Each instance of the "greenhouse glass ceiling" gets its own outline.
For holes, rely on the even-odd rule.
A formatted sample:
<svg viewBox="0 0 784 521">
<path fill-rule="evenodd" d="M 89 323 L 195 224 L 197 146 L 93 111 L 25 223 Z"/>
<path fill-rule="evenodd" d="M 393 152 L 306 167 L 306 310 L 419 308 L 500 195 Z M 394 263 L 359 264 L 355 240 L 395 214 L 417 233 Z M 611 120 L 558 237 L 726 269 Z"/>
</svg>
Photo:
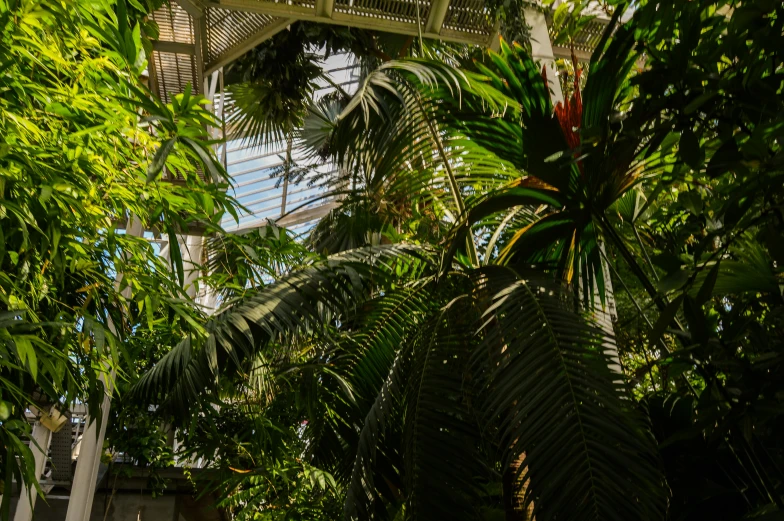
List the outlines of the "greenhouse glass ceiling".
<svg viewBox="0 0 784 521">
<path fill-rule="evenodd" d="M 299 20 L 322 22 L 402 34 L 415 35 L 469 44 L 489 45 L 497 40 L 498 24 L 494 24 L 483 0 L 293 0 L 281 1 L 259 0 L 178 0 L 162 7 L 152 14 L 160 29 L 159 39 L 154 42 L 149 70 L 151 89 L 166 103 L 190 84 L 213 100 L 216 112 L 221 115 L 222 68 L 265 40 Z M 293 187 L 271 175 L 284 161 L 288 143 L 273 143 L 260 149 L 228 136 L 226 150 L 219 150 L 234 181 L 233 194 L 246 209 L 238 224 L 232 220 L 223 223 L 227 230 L 240 231 L 260 226 L 273 219 L 294 230 L 324 215 L 335 203 L 319 197 L 324 191 L 312 178 L 329 172 L 330 166 L 320 166 Z M 323 66 L 332 79 L 350 93 L 358 81 L 346 55 L 331 56 Z M 594 47 L 606 22 L 597 18 L 581 31 L 575 49 L 582 59 Z M 555 56 L 569 56 L 569 50 L 553 48 Z M 324 82 L 321 95 L 332 89 Z M 293 160 L 296 164 L 298 159 L 295 146 Z"/>
</svg>

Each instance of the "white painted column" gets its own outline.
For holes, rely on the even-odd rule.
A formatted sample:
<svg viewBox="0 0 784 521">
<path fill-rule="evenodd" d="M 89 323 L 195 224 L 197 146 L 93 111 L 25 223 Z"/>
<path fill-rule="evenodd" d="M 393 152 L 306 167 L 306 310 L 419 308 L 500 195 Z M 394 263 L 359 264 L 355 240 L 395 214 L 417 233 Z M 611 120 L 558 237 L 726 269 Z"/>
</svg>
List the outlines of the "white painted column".
<svg viewBox="0 0 784 521">
<path fill-rule="evenodd" d="M 184 274 L 184 288 L 189 297 L 195 300 L 198 292 L 195 284 L 200 275 L 199 265 L 201 261 L 205 238 L 203 236 L 187 235 L 177 237 L 181 250 Z"/>
<path fill-rule="evenodd" d="M 35 442 L 30 444 L 30 448 L 33 453 L 36 479 L 39 480 L 44 472 L 52 431 L 39 422 L 36 422 L 33 427 L 31 439 Z M 14 521 L 32 521 L 34 507 L 38 494 L 34 486 L 22 483 L 20 496 L 14 517 Z M 66 425 L 65 428 L 70 428 L 70 425 Z"/>
<path fill-rule="evenodd" d="M 526 23 L 531 27 L 530 40 L 534 60 L 541 62 L 545 67 L 553 103 L 563 102 L 563 95 L 554 64 L 555 59 L 547 25 L 544 13 L 536 9 L 526 8 L 524 12 Z"/>
<path fill-rule="evenodd" d="M 82 439 L 67 510 L 65 521 L 88 521 L 90 517 L 96 485 L 97 478 L 103 447 L 111 402 L 115 372 L 111 371 L 110 375 L 103 375 L 102 377 L 106 390 L 101 406 L 101 425 L 99 430 L 96 420 L 91 422 L 85 430 Z"/>
<path fill-rule="evenodd" d="M 104 383 L 106 391 L 101 406 L 101 425 L 99 430 L 97 421 L 92 421 L 85 429 L 80 447 L 80 451 L 73 480 L 65 521 L 89 521 L 93 504 L 97 478 L 109 415 L 114 382 L 116 374 L 112 369 L 109 374 L 104 373 L 101 377 Z M 126 234 L 137 237 L 141 237 L 144 231 L 139 220 L 131 216 L 126 229 Z M 112 334 L 116 336 L 116 328 L 109 318 L 108 327 Z M 119 272 L 114 285 L 119 288 L 123 275 Z M 126 288 L 123 293 L 126 298 L 130 297 L 130 288 Z"/>
<path fill-rule="evenodd" d="M 194 284 L 200 276 L 200 271 L 199 266 L 204 248 L 205 237 L 192 235 L 177 235 L 177 246 L 180 251 L 183 266 L 184 282 L 183 287 L 186 291 L 187 295 L 199 303 L 199 296 L 203 291 L 202 287 L 198 293 Z M 168 243 L 160 250 L 160 256 L 166 258 L 173 269 L 173 263 L 171 257 L 171 250 L 172 244 Z"/>
</svg>

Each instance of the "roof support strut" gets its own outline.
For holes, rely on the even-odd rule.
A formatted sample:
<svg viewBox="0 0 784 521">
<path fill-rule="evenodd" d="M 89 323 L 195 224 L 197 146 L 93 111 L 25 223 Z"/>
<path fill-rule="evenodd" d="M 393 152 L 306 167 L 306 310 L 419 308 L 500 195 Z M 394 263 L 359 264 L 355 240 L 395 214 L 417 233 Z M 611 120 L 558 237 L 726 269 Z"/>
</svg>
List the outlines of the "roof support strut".
<svg viewBox="0 0 784 521">
<path fill-rule="evenodd" d="M 425 33 L 432 34 L 440 34 L 449 6 L 451 0 L 434 0 L 432 3 L 427 21 L 425 25 Z"/>
<path fill-rule="evenodd" d="M 332 18 L 333 11 L 334 5 L 334 0 L 316 0 L 315 10 L 317 17 Z"/>
<path fill-rule="evenodd" d="M 212 62 L 205 65 L 204 75 L 207 76 L 232 62 L 261 43 L 270 38 L 296 21 L 295 19 L 281 18 L 270 23 L 252 37 L 229 49 Z"/>
</svg>

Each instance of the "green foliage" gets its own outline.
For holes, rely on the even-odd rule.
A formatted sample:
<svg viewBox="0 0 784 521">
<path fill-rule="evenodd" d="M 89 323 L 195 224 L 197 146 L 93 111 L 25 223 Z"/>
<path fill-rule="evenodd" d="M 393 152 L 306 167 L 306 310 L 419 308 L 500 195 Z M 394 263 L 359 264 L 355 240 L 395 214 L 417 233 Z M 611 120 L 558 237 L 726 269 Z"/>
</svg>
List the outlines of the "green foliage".
<svg viewBox="0 0 784 521">
<path fill-rule="evenodd" d="M 574 0 L 560 3 L 557 7 L 552 8 L 550 15 L 552 19 L 550 30 L 552 44 L 567 47 L 573 50 L 575 41 L 579 36 L 581 31 L 593 21 L 597 18 L 597 14 L 583 14 L 589 12 L 593 13 L 597 11 L 599 7 L 595 1 L 589 0 Z M 550 0 L 543 3 L 550 5 L 554 4 L 554 0 Z"/>
<path fill-rule="evenodd" d="M 625 329 L 639 338 L 623 342 L 631 368 L 644 379 L 652 419 L 673 492 L 672 519 L 688 519 L 701 514 L 718 519 L 741 519 L 782 509 L 782 401 L 780 373 L 783 356 L 780 339 L 782 300 L 779 251 L 782 201 L 780 127 L 782 76 L 781 47 L 782 11 L 779 3 L 681 2 L 668 6 L 664 18 L 654 13 L 664 5 L 650 1 L 637 11 L 632 22 L 647 58 L 646 69 L 635 78 L 636 102 L 623 123 L 678 159 L 677 169 L 646 188 L 645 218 L 628 220 L 619 233 L 635 233 L 639 240 L 633 247 L 642 256 L 652 257 L 646 273 L 670 302 L 650 334 L 647 328 L 632 324 Z"/>
<path fill-rule="evenodd" d="M 255 283 L 269 262 L 261 255 L 227 275 L 240 297 L 208 322 L 203 335 L 188 336 L 142 379 L 135 391 L 172 412 L 194 412 L 182 421 L 192 453 L 209 457 L 231 486 L 222 501 L 239 515 L 275 518 L 284 511 L 307 518 L 388 519 L 513 519 L 532 513 L 536 519 L 775 519 L 784 507 L 784 395 L 782 339 L 782 134 L 782 4 L 771 1 L 738 3 L 712 0 L 665 2 L 636 2 L 632 14 L 623 2 L 612 2 L 612 19 L 569 103 L 555 108 L 537 65 L 524 45 L 506 44 L 469 64 L 437 50 L 417 49 L 418 58 L 384 60 L 363 79 L 354 98 L 338 95 L 310 108 L 300 140 L 313 159 L 332 159 L 341 167 L 333 186 L 344 202 L 317 226 L 310 245 L 330 256 L 316 258 L 267 286 Z M 556 13 L 564 44 L 586 20 L 570 4 Z M 614 335 L 594 320 L 613 304 L 619 313 Z M 277 276 L 300 261 L 285 261 Z M 216 446 L 231 451 L 214 458 Z"/>
<path fill-rule="evenodd" d="M 288 30 L 281 31 L 242 57 L 229 67 L 226 73 L 227 89 L 229 100 L 227 122 L 234 127 L 233 134 L 256 145 L 282 141 L 286 139 L 301 126 L 317 86 L 316 80 L 325 78 L 322 69 L 321 56 L 315 53 L 322 49 L 326 57 L 336 53 L 351 51 L 357 56 L 371 60 L 382 52 L 378 50 L 378 36 L 365 30 L 296 21 Z"/>
<path fill-rule="evenodd" d="M 204 269 L 206 273 L 202 278 L 201 282 L 216 291 L 223 301 L 240 298 L 247 290 L 268 284 L 286 274 L 293 269 L 305 265 L 316 257 L 290 232 L 271 224 L 240 235 L 230 234 L 218 234 L 208 237 L 205 244 L 208 254 Z"/>
<path fill-rule="evenodd" d="M 62 411 L 77 399 L 88 404 L 91 418 L 98 418 L 109 375 L 132 376 L 136 369 L 128 347 L 141 332 L 161 329 L 177 334 L 190 329 L 198 312 L 184 297 L 184 290 L 148 241 L 122 231 L 136 225 L 171 238 L 193 226 L 214 230 L 231 202 L 224 192 L 226 175 L 211 150 L 203 125 L 216 123 L 202 107 L 203 100 L 187 92 L 167 106 L 153 100 L 138 76 L 145 68 L 149 43 L 142 38 L 155 28 L 141 21 L 140 4 L 129 10 L 124 2 L 0 2 L 0 253 L 0 335 L 2 339 L 0 370 L 2 464 L 4 481 L 2 515 L 8 518 L 12 480 L 36 483 L 30 450 L 21 443 L 30 434 L 25 419 L 25 409 L 47 412 L 51 406 Z M 154 180 L 165 166 L 167 175 L 180 177 L 180 184 Z M 177 243 L 171 246 L 176 271 L 183 273 Z M 212 175 L 212 183 L 204 183 L 196 173 L 196 164 Z"/>
<path fill-rule="evenodd" d="M 111 465 L 116 465 L 115 461 L 124 465 L 133 465 L 144 469 L 147 473 L 148 482 L 147 487 L 153 497 L 162 495 L 167 485 L 166 480 L 160 475 L 159 471 L 166 468 L 173 467 L 175 463 L 173 450 L 169 443 L 168 432 L 162 429 L 158 415 L 149 410 L 148 406 L 140 406 L 130 403 L 116 403 L 112 409 L 107 431 L 107 438 L 109 442 L 109 453 L 112 459 Z"/>
<path fill-rule="evenodd" d="M 509 461 L 523 459 L 520 479 L 532 481 L 525 502 L 533 502 L 537 517 L 564 516 L 574 509 L 587 519 L 604 519 L 625 513 L 641 519 L 655 519 L 664 506 L 652 445 L 640 419 L 630 414 L 608 365 L 604 334 L 585 317 L 573 312 L 561 292 L 541 293 L 510 270 L 454 273 L 438 281 L 431 275 L 439 265 L 428 255 L 410 247 L 390 246 L 349 251 L 298 271 L 265 288 L 249 293 L 243 302 L 219 314 L 207 328 L 212 336 L 197 346 L 182 343 L 140 380 L 138 396 L 163 396 L 173 412 L 207 411 L 224 388 L 246 389 L 244 375 L 263 365 L 265 383 L 253 385 L 255 400 L 267 420 L 290 422 L 280 427 L 267 426 L 264 436 L 278 437 L 270 430 L 301 428 L 295 438 L 304 441 L 303 462 L 327 466 L 345 492 L 344 517 L 350 519 L 387 518 L 404 511 L 406 517 L 478 519 L 483 502 L 490 511 L 500 508 L 500 499 L 485 492 Z M 269 485 L 248 479 L 227 505 L 251 501 L 251 511 L 275 512 L 263 503 Z M 546 469 L 556 472 L 578 499 L 569 506 L 548 499 L 551 479 Z M 580 452 L 564 451 L 557 467 L 551 464 L 548 447 L 573 447 Z M 273 464 L 282 472 L 272 455 L 254 453 L 265 458 L 256 464 L 261 474 Z M 618 481 L 634 483 L 639 494 L 631 497 Z M 525 421 L 528 417 L 558 422 L 551 426 Z M 593 448 L 612 439 L 611 452 Z M 561 374 L 562 378 L 539 379 L 539 373 Z M 525 391 L 538 381 L 547 387 Z M 300 389 L 293 398 L 285 389 Z M 290 411 L 279 418 L 281 407 Z"/>
</svg>

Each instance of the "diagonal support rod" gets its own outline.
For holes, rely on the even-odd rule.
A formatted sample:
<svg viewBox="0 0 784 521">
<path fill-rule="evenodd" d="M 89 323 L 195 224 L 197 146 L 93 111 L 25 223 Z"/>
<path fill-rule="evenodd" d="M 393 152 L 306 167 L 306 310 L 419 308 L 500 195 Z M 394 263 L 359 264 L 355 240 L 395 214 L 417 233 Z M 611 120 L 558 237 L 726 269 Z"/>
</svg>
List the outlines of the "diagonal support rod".
<svg viewBox="0 0 784 521">
<path fill-rule="evenodd" d="M 213 61 L 205 64 L 204 76 L 207 76 L 232 62 L 266 40 L 288 27 L 297 20 L 286 18 L 280 18 L 270 23 L 257 33 L 251 37 L 235 46 L 227 50 Z"/>
</svg>

